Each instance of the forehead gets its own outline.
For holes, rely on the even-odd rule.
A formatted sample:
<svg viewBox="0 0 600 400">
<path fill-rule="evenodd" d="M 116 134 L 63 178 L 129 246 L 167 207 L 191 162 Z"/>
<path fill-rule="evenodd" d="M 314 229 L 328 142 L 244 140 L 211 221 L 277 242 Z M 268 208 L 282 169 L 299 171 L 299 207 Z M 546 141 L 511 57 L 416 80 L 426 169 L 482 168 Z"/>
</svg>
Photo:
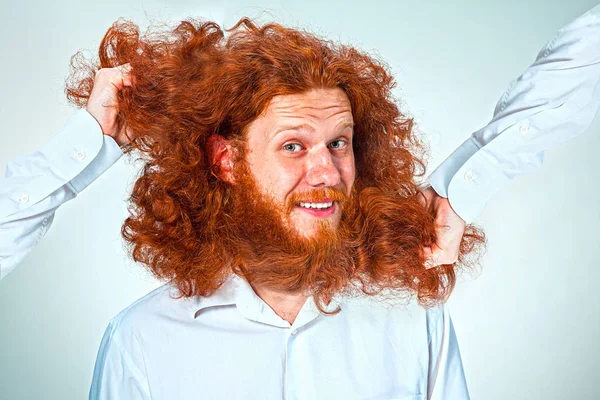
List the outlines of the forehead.
<svg viewBox="0 0 600 400">
<path fill-rule="evenodd" d="M 314 89 L 303 93 L 287 95 L 276 96 L 272 99 L 264 113 L 264 117 L 286 117 L 301 116 L 318 119 L 327 119 L 338 115 L 352 118 L 352 113 L 350 101 L 344 91 L 338 88 L 332 88 L 328 89 Z"/>
<path fill-rule="evenodd" d="M 262 131 L 268 138 L 281 126 L 285 125 L 306 124 L 311 125 L 330 124 L 335 125 L 344 122 L 353 122 L 351 103 L 343 90 L 338 88 L 316 89 L 297 94 L 274 96 L 268 106 L 262 114 L 248 126 L 248 131 L 251 135 L 255 131 Z"/>
</svg>

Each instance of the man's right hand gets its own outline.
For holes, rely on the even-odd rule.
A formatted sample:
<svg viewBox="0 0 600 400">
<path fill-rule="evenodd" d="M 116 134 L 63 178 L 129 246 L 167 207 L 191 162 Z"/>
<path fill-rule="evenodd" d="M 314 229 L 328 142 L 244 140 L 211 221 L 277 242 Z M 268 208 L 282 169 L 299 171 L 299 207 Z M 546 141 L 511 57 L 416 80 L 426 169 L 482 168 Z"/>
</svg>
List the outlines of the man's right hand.
<svg viewBox="0 0 600 400">
<path fill-rule="evenodd" d="M 93 88 L 87 104 L 86 109 L 97 121 L 100 125 L 103 133 L 113 138 L 120 147 L 124 146 L 130 142 L 123 127 L 119 127 L 117 119 L 118 111 L 117 100 L 118 92 L 126 86 L 132 86 L 132 79 L 130 75 L 131 68 L 129 64 L 124 64 L 114 68 L 103 68 L 97 71 L 95 76 Z"/>
</svg>

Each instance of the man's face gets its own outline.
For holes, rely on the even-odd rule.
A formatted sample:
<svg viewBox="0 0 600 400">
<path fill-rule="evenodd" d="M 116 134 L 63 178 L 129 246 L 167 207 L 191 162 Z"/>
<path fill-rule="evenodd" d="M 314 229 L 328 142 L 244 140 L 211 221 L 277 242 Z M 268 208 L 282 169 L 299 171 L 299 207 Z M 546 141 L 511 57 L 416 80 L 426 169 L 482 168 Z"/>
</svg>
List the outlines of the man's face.
<svg viewBox="0 0 600 400">
<path fill-rule="evenodd" d="M 263 114 L 247 127 L 247 161 L 252 175 L 261 192 L 270 197 L 284 210 L 285 224 L 295 229 L 305 237 L 310 237 L 324 224 L 337 228 L 341 217 L 340 203 L 336 201 L 335 190 L 349 196 L 356 176 L 352 144 L 353 132 L 353 119 L 349 100 L 343 90 L 337 89 L 318 89 L 300 94 L 279 96 L 274 97 Z"/>
</svg>

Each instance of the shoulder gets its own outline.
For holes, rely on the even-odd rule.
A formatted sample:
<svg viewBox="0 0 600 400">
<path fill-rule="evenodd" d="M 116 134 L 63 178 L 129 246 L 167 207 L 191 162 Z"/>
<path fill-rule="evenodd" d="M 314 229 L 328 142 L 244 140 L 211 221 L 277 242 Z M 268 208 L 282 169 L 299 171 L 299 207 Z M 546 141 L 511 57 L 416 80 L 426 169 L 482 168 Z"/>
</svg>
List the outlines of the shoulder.
<svg viewBox="0 0 600 400">
<path fill-rule="evenodd" d="M 159 329 L 161 325 L 172 324 L 178 320 L 184 321 L 188 319 L 191 313 L 190 298 L 180 297 L 180 292 L 173 286 L 169 284 L 165 284 L 148 293 L 125 308 L 110 320 L 109 327 L 113 335 L 117 336 L 124 345 L 134 339 L 139 339 L 144 332 L 150 332 Z"/>
<path fill-rule="evenodd" d="M 182 306 L 184 299 L 177 300 L 171 295 L 177 293 L 173 287 L 167 284 L 157 288 L 128 306 L 111 319 L 102 339 L 98 352 L 95 364 L 92 385 L 90 389 L 90 398 L 106 398 L 109 392 L 115 394 L 120 392 L 119 398 L 126 397 L 133 385 L 145 394 L 144 398 L 150 398 L 147 380 L 147 343 L 149 338 L 155 342 L 159 322 Z"/>
</svg>

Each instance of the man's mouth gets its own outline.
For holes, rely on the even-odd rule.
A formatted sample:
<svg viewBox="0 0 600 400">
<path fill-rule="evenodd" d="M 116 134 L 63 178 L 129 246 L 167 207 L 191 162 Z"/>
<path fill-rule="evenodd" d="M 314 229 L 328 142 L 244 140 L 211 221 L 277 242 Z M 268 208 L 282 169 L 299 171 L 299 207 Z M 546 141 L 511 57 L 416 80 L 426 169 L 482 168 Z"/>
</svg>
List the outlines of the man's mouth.
<svg viewBox="0 0 600 400">
<path fill-rule="evenodd" d="M 330 217 L 334 214 L 335 210 L 335 202 L 328 199 L 315 202 L 299 202 L 295 205 L 301 210 L 315 217 L 325 218 Z"/>
<path fill-rule="evenodd" d="M 316 209 L 321 210 L 331 208 L 333 205 L 333 201 L 328 201 L 330 202 L 299 202 L 297 205 L 304 208 L 311 209 Z"/>
</svg>

